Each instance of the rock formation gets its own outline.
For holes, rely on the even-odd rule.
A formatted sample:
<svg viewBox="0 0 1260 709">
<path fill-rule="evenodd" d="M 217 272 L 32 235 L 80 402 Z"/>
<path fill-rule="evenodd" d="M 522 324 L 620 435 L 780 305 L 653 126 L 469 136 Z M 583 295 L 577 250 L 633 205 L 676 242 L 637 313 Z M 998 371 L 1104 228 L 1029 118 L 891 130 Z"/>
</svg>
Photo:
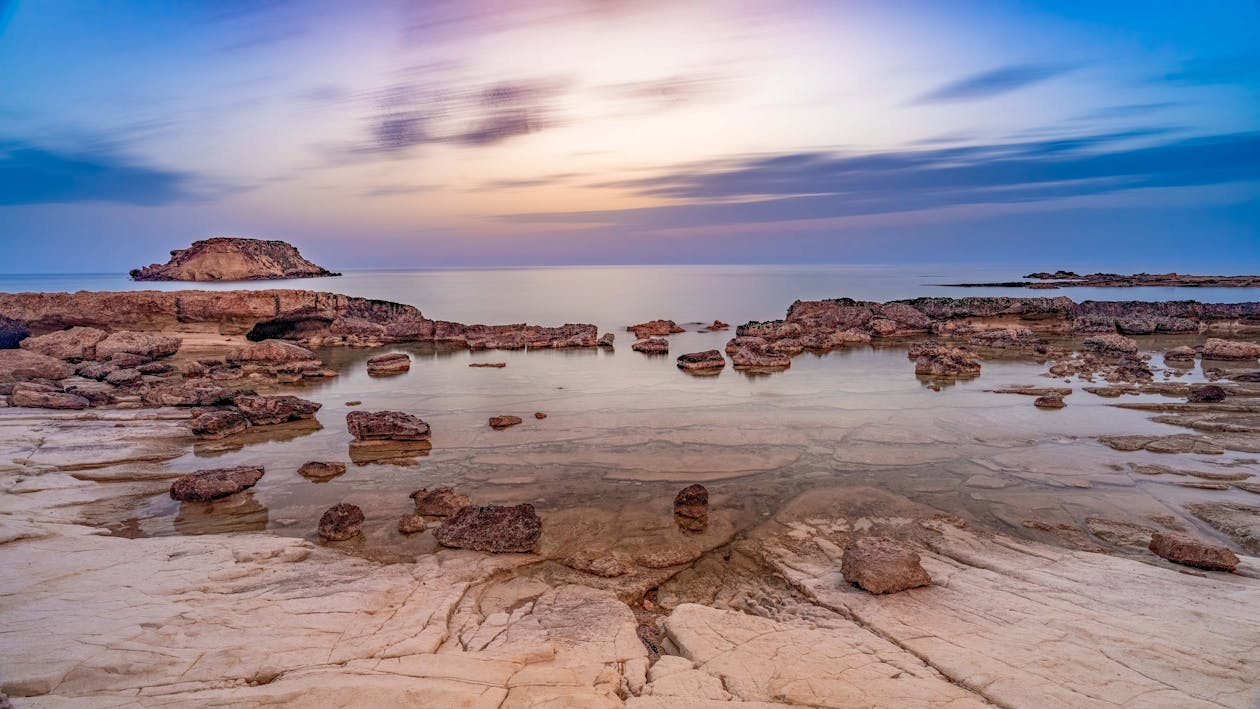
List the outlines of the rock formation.
<svg viewBox="0 0 1260 709">
<path fill-rule="evenodd" d="M 627 326 L 627 331 L 635 334 L 636 339 L 645 339 L 655 337 L 662 337 L 677 333 L 685 332 L 685 330 L 672 320 L 657 319 L 635 325 Z"/>
<path fill-rule="evenodd" d="M 269 425 L 312 418 L 323 405 L 293 396 L 267 396 L 246 395 L 235 397 L 234 403 L 252 425 Z"/>
<path fill-rule="evenodd" d="M 638 340 L 631 345 L 632 350 L 646 354 L 653 355 L 660 355 L 667 354 L 669 349 L 669 340 L 659 337 L 654 337 L 648 339 Z"/>
<path fill-rule="evenodd" d="M 341 275 L 318 266 L 303 258 L 295 247 L 283 241 L 242 238 L 217 237 L 193 242 L 189 248 L 171 251 L 171 259 L 165 264 L 155 264 L 130 271 L 132 281 L 232 281 L 267 280 L 317 277 Z"/>
<path fill-rule="evenodd" d="M 376 355 L 367 361 L 367 371 L 370 376 L 383 376 L 409 372 L 411 360 L 409 354 L 398 352 Z"/>
<path fill-rule="evenodd" d="M 319 481 L 326 480 L 342 475 L 346 472 L 346 463 L 338 461 L 312 461 L 304 464 L 299 468 L 298 473 L 303 476 L 310 479 Z"/>
<path fill-rule="evenodd" d="M 365 517 L 362 511 L 358 506 L 348 503 L 340 503 L 325 511 L 319 520 L 318 529 L 319 536 L 330 541 L 343 541 L 353 538 L 360 533 Z"/>
<path fill-rule="evenodd" d="M 873 594 L 887 594 L 929 585 L 932 579 L 920 564 L 920 555 L 901 543 L 885 537 L 864 536 L 853 539 L 845 548 L 842 565 L 842 574 L 846 582 L 854 584 Z"/>
<path fill-rule="evenodd" d="M 346 419 L 348 431 L 358 441 L 386 440 L 401 441 L 424 441 L 431 438 L 431 430 L 429 424 L 417 417 L 403 412 L 393 411 L 370 412 L 362 411 L 354 411 L 347 414 Z"/>
<path fill-rule="evenodd" d="M 468 496 L 456 492 L 453 488 L 443 487 L 430 490 L 423 488 L 412 493 L 411 497 L 415 504 L 416 513 L 420 515 L 446 517 L 453 515 L 461 509 L 471 504 L 471 500 Z"/>
<path fill-rule="evenodd" d="M 1039 289 L 1054 289 L 1062 287 L 1190 287 L 1194 288 L 1211 287 L 1260 287 L 1260 276 L 1250 275 L 1225 276 L 1221 275 L 1195 275 L 1172 273 L 1157 274 L 1143 273 L 1128 275 L 1108 273 L 1097 273 L 1082 275 L 1067 270 L 1059 270 L 1055 272 L 1037 272 L 1028 274 L 1023 277 L 1033 281 L 1011 281 L 1003 282 L 942 284 L 954 287 L 1023 287 Z"/>
<path fill-rule="evenodd" d="M 693 484 L 680 491 L 675 497 L 673 507 L 675 519 L 680 528 L 698 533 L 708 528 L 709 506 L 709 493 L 705 486 L 698 484 Z"/>
<path fill-rule="evenodd" d="M 1226 548 L 1216 545 L 1205 543 L 1183 535 L 1172 533 L 1158 532 L 1152 535 L 1149 547 L 1153 553 L 1176 563 L 1209 570 L 1233 571 L 1239 563 L 1238 557 Z"/>
<path fill-rule="evenodd" d="M 702 352 L 691 353 L 680 355 L 677 359 L 677 366 L 682 369 L 689 370 L 719 370 L 725 367 L 726 362 L 721 352 L 715 349 Z"/>
<path fill-rule="evenodd" d="M 240 492 L 254 486 L 265 474 L 262 466 L 240 466 L 242 467 L 205 470 L 180 477 L 171 484 L 169 494 L 172 499 L 191 502 L 207 502 Z"/>
<path fill-rule="evenodd" d="M 541 522 L 531 504 L 521 504 L 514 506 L 465 506 L 449 517 L 435 530 L 436 538 L 443 546 L 470 549 L 495 553 L 516 552 L 533 552 L 541 535 Z"/>
</svg>

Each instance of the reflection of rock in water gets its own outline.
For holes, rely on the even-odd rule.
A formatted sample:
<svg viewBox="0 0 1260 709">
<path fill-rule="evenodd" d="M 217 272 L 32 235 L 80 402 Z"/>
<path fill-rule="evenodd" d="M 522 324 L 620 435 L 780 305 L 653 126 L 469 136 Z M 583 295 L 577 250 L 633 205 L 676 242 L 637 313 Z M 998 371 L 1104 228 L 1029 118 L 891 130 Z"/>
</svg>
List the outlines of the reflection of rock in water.
<svg viewBox="0 0 1260 709">
<path fill-rule="evenodd" d="M 418 465 L 417 457 L 429 455 L 433 445 L 428 441 L 404 441 L 376 440 L 374 441 L 352 441 L 349 446 L 349 456 L 354 465 L 363 466 L 376 463 L 398 465 Z"/>
<path fill-rule="evenodd" d="M 268 509 L 255 499 L 252 493 L 245 492 L 210 503 L 182 503 L 173 523 L 177 533 L 185 535 L 195 535 L 253 531 L 264 531 L 268 526 Z"/>
<path fill-rule="evenodd" d="M 324 428 L 316 419 L 311 419 L 274 425 L 254 426 L 241 433 L 225 439 L 200 442 L 194 443 L 193 452 L 198 457 L 215 457 L 242 449 L 248 445 L 270 442 L 288 442 L 314 433 Z"/>
</svg>

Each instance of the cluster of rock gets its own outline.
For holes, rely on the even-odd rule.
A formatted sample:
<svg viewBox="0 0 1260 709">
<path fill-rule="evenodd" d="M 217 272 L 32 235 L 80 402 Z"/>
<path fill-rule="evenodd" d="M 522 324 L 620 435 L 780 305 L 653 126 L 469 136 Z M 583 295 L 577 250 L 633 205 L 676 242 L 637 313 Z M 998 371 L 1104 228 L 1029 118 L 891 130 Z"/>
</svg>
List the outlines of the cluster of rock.
<svg viewBox="0 0 1260 709">
<path fill-rule="evenodd" d="M 907 351 L 909 359 L 914 361 L 916 375 L 941 378 L 962 378 L 978 376 L 981 370 L 981 362 L 974 352 L 964 348 L 933 342 L 922 342 L 910 346 Z"/>
<path fill-rule="evenodd" d="M 134 281 L 233 281 L 282 279 L 333 276 L 341 275 L 323 268 L 303 258 L 295 247 L 283 241 L 227 237 L 218 237 L 193 242 L 189 248 L 170 251 L 171 259 L 165 264 L 155 264 L 132 270 L 129 274 Z"/>
<path fill-rule="evenodd" d="M 673 320 L 659 319 L 629 326 L 625 330 L 634 333 L 636 340 L 631 346 L 632 350 L 650 355 L 664 355 L 669 353 L 669 342 L 665 337 L 676 333 L 685 332 L 685 329 L 677 325 Z M 605 335 L 608 339 L 607 346 L 612 346 L 612 333 Z"/>
<path fill-rule="evenodd" d="M 193 332 L 246 336 L 251 340 L 282 339 L 313 347 L 338 346 L 371 347 L 410 342 L 441 343 L 479 349 L 596 347 L 600 339 L 594 324 L 568 324 L 554 328 L 534 325 L 472 325 L 427 319 L 417 308 L 401 304 L 313 291 L 280 289 L 263 291 L 152 291 L 0 294 L 0 317 L 6 318 L 8 336 L 0 339 L 0 345 L 22 333 L 44 334 L 76 326 L 168 333 Z"/>
</svg>

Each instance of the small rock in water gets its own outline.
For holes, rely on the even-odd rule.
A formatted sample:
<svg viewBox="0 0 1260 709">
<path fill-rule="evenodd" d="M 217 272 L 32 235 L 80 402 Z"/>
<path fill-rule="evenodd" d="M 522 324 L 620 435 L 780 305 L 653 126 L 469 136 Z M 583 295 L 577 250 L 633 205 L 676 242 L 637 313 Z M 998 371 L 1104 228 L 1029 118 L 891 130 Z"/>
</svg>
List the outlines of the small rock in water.
<svg viewBox="0 0 1260 709">
<path fill-rule="evenodd" d="M 713 349 L 703 352 L 689 353 L 681 355 L 677 358 L 677 367 L 686 370 L 702 370 L 721 369 L 725 367 L 726 361 L 720 350 Z"/>
<path fill-rule="evenodd" d="M 431 516 L 447 517 L 453 515 L 462 508 L 471 504 L 471 500 L 467 495 L 459 494 L 449 487 L 444 487 L 431 490 L 421 489 L 414 492 L 410 496 L 414 501 L 417 514 Z"/>
<path fill-rule="evenodd" d="M 1209 338 L 1206 342 L 1203 349 L 1203 359 L 1216 360 L 1255 360 L 1260 358 L 1260 344 L 1249 342 Z"/>
<path fill-rule="evenodd" d="M 396 352 L 375 356 L 367 360 L 367 371 L 370 376 L 379 376 L 403 373 L 409 371 L 411 361 L 410 356 L 405 353 Z"/>
<path fill-rule="evenodd" d="M 543 412 L 535 412 L 534 415 L 535 419 L 541 420 L 547 418 L 547 414 Z"/>
<path fill-rule="evenodd" d="M 340 503 L 326 510 L 319 522 L 318 532 L 321 537 L 330 541 L 343 541 L 352 538 L 360 533 L 362 525 L 365 519 L 363 512 L 358 506 L 347 503 Z"/>
<path fill-rule="evenodd" d="M 1132 339 L 1116 333 L 1110 333 L 1086 338 L 1083 342 L 1083 349 L 1088 352 L 1094 352 L 1105 355 L 1117 355 L 1138 353 L 1138 344 Z"/>
<path fill-rule="evenodd" d="M 598 347 L 612 348 L 614 345 L 615 337 L 613 333 L 607 332 L 600 336 L 596 343 Z"/>
<path fill-rule="evenodd" d="M 255 485 L 264 474 L 264 468 L 260 466 L 242 466 L 233 468 L 215 469 L 201 471 L 180 477 L 171 484 L 169 493 L 171 498 L 180 501 L 207 502 L 240 492 Z"/>
<path fill-rule="evenodd" d="M 369 412 L 361 411 L 353 411 L 345 416 L 349 433 L 358 441 L 373 440 L 418 441 L 428 440 L 431 436 L 430 425 L 417 417 L 403 412 L 393 411 Z"/>
<path fill-rule="evenodd" d="M 1221 386 L 1208 384 L 1200 386 L 1190 387 L 1188 394 L 1188 401 L 1194 403 L 1218 402 L 1224 400 L 1228 394 Z"/>
<path fill-rule="evenodd" d="M 242 413 L 236 410 L 216 410 L 204 412 L 191 421 L 191 429 L 194 434 L 200 437 L 210 439 L 217 439 L 242 432 L 248 428 L 250 422 Z"/>
<path fill-rule="evenodd" d="M 408 535 L 423 531 L 427 525 L 427 521 L 423 515 L 417 513 L 415 514 L 405 515 L 400 518 L 399 525 L 399 529 L 400 533 Z"/>
<path fill-rule="evenodd" d="M 930 584 L 931 578 L 921 565 L 919 554 L 900 543 L 889 538 L 868 536 L 851 540 L 845 549 L 842 565 L 842 573 L 846 582 L 855 584 L 872 594 L 893 593 Z"/>
<path fill-rule="evenodd" d="M 1063 397 L 1058 394 L 1048 394 L 1037 397 L 1034 401 L 1034 405 L 1039 408 L 1048 409 L 1061 409 L 1065 407 L 1065 403 Z"/>
<path fill-rule="evenodd" d="M 362 402 L 358 400 L 354 400 L 350 401 L 346 401 L 344 405 L 349 407 L 358 406 L 362 404 Z"/>
<path fill-rule="evenodd" d="M 1238 557 L 1227 548 L 1206 543 L 1183 535 L 1164 532 L 1157 532 L 1152 535 L 1149 547 L 1150 551 L 1174 563 L 1210 570 L 1234 571 L 1239 562 Z"/>
<path fill-rule="evenodd" d="M 708 525 L 708 511 L 709 495 L 706 487 L 699 484 L 693 484 L 680 491 L 676 496 L 674 502 L 674 510 L 675 520 L 681 528 L 690 531 L 700 532 L 705 530 Z"/>
<path fill-rule="evenodd" d="M 435 531 L 435 536 L 440 544 L 449 547 L 470 549 L 495 553 L 512 552 L 533 552 L 541 535 L 541 522 L 531 504 L 522 504 L 514 506 L 466 506 L 444 521 Z"/>
<path fill-rule="evenodd" d="M 468 364 L 469 367 L 478 368 L 503 368 L 507 366 L 506 362 L 476 362 Z"/>
<path fill-rule="evenodd" d="M 1180 346 L 1170 350 L 1165 353 L 1164 358 L 1166 362 L 1188 363 L 1193 363 L 1196 357 L 1196 353 L 1194 349 L 1188 346 Z"/>
<path fill-rule="evenodd" d="M 652 355 L 661 354 L 668 354 L 669 346 L 668 340 L 661 338 L 651 338 L 634 342 L 631 346 L 632 350 Z"/>
<path fill-rule="evenodd" d="M 290 395 L 274 396 L 243 395 L 235 398 L 234 402 L 244 416 L 254 425 L 269 425 L 312 418 L 323 405 Z"/>
<path fill-rule="evenodd" d="M 303 476 L 311 479 L 320 480 L 326 480 L 346 473 L 346 463 L 337 461 L 312 461 L 306 463 L 301 466 L 298 472 Z"/>
<path fill-rule="evenodd" d="M 489 426 L 496 430 L 501 430 L 522 423 L 521 417 L 512 415 L 502 415 L 489 418 Z"/>
</svg>

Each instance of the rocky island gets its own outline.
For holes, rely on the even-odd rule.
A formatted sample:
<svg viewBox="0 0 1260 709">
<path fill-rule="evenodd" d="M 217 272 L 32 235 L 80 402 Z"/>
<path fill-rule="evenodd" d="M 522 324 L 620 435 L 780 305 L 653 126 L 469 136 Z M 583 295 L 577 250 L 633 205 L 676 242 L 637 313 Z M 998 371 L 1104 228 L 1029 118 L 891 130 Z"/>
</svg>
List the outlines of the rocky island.
<svg viewBox="0 0 1260 709">
<path fill-rule="evenodd" d="M 317 265 L 302 257 L 296 247 L 283 241 L 228 237 L 217 237 L 193 242 L 189 248 L 171 251 L 171 259 L 165 264 L 155 264 L 131 270 L 130 276 L 133 281 L 231 281 L 272 280 L 336 276 L 340 275 Z"/>
<path fill-rule="evenodd" d="M 1044 289 L 1056 289 L 1066 287 L 1089 287 L 1112 288 L 1139 287 L 1179 287 L 1198 288 L 1221 287 L 1246 288 L 1260 287 L 1260 275 L 1191 275 L 1172 272 L 1159 274 L 1143 273 L 1127 275 L 1111 273 L 1095 273 L 1082 275 L 1065 269 L 1052 272 L 1036 272 L 1025 275 L 1023 281 L 940 284 L 951 287 L 998 287 Z"/>
</svg>

